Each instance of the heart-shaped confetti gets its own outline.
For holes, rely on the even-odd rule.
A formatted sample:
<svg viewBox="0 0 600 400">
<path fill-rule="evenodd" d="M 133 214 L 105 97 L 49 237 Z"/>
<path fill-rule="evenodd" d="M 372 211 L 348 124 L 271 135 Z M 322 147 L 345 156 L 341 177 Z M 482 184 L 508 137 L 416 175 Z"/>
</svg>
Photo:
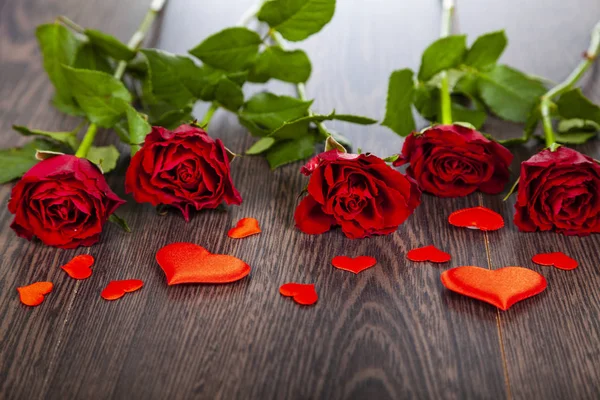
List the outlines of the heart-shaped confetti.
<svg viewBox="0 0 600 400">
<path fill-rule="evenodd" d="M 286 283 L 280 287 L 280 294 L 287 297 L 293 297 L 294 301 L 299 304 L 304 305 L 312 305 L 316 303 L 318 299 L 318 296 L 314 284 Z"/>
<path fill-rule="evenodd" d="M 545 290 L 547 283 L 545 278 L 535 271 L 520 267 L 506 267 L 495 270 L 491 270 L 474 266 L 463 266 L 448 270 L 442 273 L 441 280 L 445 287 L 460 294 L 490 303 L 503 310 L 507 310 L 515 303 L 538 294 Z"/>
<path fill-rule="evenodd" d="M 53 282 L 37 282 L 32 284 L 25 286 L 17 288 L 21 302 L 28 306 L 36 306 L 42 303 L 45 299 L 45 295 L 50 293 L 53 289 Z"/>
<path fill-rule="evenodd" d="M 349 257 L 345 256 L 336 256 L 331 260 L 332 265 L 336 268 L 352 272 L 357 274 L 363 271 L 376 265 L 377 261 L 374 257 L 366 256 L 358 256 L 354 258 Z"/>
<path fill-rule="evenodd" d="M 427 261 L 437 263 L 443 263 L 447 262 L 451 260 L 451 255 L 439 249 L 432 245 L 422 247 L 413 249 L 408 252 L 406 256 L 410 260 L 416 262 L 420 262 Z"/>
<path fill-rule="evenodd" d="M 545 266 L 554 266 L 559 269 L 566 270 L 572 270 L 578 267 L 578 262 L 574 259 L 568 256 L 562 252 L 553 252 L 549 253 L 541 253 L 536 255 L 532 257 L 532 261 L 537 264 Z"/>
<path fill-rule="evenodd" d="M 250 266 L 243 261 L 230 255 L 212 254 L 204 248 L 198 245 L 191 243 L 174 243 L 161 248 L 156 255 L 156 260 L 165 273 L 168 285 L 188 283 L 230 283 L 241 279 L 247 276 L 251 270 Z"/>
<path fill-rule="evenodd" d="M 478 229 L 484 231 L 491 231 L 501 229 L 504 225 L 504 221 L 501 215 L 485 207 L 478 206 L 476 207 L 461 209 L 454 212 L 449 216 L 448 220 L 453 226 L 469 228 L 470 229 Z"/>
<path fill-rule="evenodd" d="M 236 227 L 232 228 L 228 231 L 228 236 L 236 239 L 243 238 L 260 233 L 261 231 L 258 220 L 254 218 L 243 218 L 236 223 Z"/>
<path fill-rule="evenodd" d="M 70 276 L 75 279 L 82 280 L 90 277 L 92 273 L 91 267 L 94 263 L 94 257 L 90 255 L 78 255 L 66 264 L 60 267 Z"/>
<path fill-rule="evenodd" d="M 142 288 L 144 284 L 142 280 L 132 279 L 126 280 L 116 280 L 110 281 L 108 285 L 105 287 L 101 293 L 101 297 L 107 300 L 116 300 L 122 297 L 127 293 L 133 292 L 138 290 Z"/>
</svg>

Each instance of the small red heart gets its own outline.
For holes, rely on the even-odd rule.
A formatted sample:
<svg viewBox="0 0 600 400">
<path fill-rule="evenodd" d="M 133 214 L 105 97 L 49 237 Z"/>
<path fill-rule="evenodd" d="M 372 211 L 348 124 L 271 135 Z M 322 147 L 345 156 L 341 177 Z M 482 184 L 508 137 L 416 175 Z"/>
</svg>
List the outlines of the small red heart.
<svg viewBox="0 0 600 400">
<path fill-rule="evenodd" d="M 485 207 L 478 206 L 476 207 L 461 209 L 454 212 L 448 218 L 449 223 L 458 227 L 463 227 L 471 229 L 479 229 L 483 231 L 491 231 L 501 229 L 504 225 L 504 221 L 501 215 Z"/>
<path fill-rule="evenodd" d="M 280 294 L 287 297 L 293 297 L 294 301 L 299 304 L 304 305 L 312 305 L 316 303 L 318 299 L 318 296 L 314 284 L 286 283 L 280 287 Z"/>
<path fill-rule="evenodd" d="M 349 257 L 345 256 L 337 256 L 332 259 L 331 263 L 336 268 L 352 272 L 357 274 L 363 271 L 376 265 L 377 261 L 374 257 L 366 256 L 358 256 L 354 258 Z"/>
<path fill-rule="evenodd" d="M 118 299 L 122 297 L 127 293 L 133 292 L 138 290 L 142 288 L 144 284 L 142 280 L 132 279 L 127 280 L 116 280 L 110 281 L 108 285 L 105 287 L 101 293 L 101 297 L 107 300 L 114 300 Z"/>
<path fill-rule="evenodd" d="M 90 277 L 92 273 L 91 267 L 94 263 L 94 257 L 90 255 L 78 255 L 66 264 L 60 267 L 70 276 L 75 279 L 82 280 Z"/>
<path fill-rule="evenodd" d="M 554 266 L 559 269 L 566 270 L 572 270 L 578 267 L 578 262 L 574 259 L 568 256 L 562 252 L 553 252 L 549 253 L 541 253 L 536 255 L 532 257 L 532 261 L 537 264 L 545 266 Z"/>
<path fill-rule="evenodd" d="M 535 271 L 520 267 L 506 267 L 495 270 L 491 270 L 474 266 L 463 266 L 448 270 L 442 273 L 441 280 L 445 287 L 460 294 L 490 303 L 501 309 L 506 310 L 517 302 L 538 294 L 545 290 L 547 283 L 545 278 Z"/>
<path fill-rule="evenodd" d="M 19 293 L 20 301 L 24 304 L 28 306 L 36 306 L 42 303 L 45 299 L 44 295 L 48 294 L 53 290 L 53 286 L 52 282 L 38 282 L 22 287 L 18 287 L 17 290 Z"/>
<path fill-rule="evenodd" d="M 428 261 L 436 263 L 443 263 L 447 262 L 451 260 L 451 255 L 448 253 L 442 251 L 432 245 L 429 245 L 424 247 L 413 249 L 408 252 L 406 256 L 409 260 L 416 262 Z"/>
<path fill-rule="evenodd" d="M 261 231 L 258 220 L 254 218 L 243 218 L 236 223 L 236 227 L 232 228 L 228 231 L 228 236 L 235 239 L 244 238 L 256 234 L 260 233 Z"/>
<path fill-rule="evenodd" d="M 247 276 L 251 270 L 250 266 L 243 261 L 230 255 L 212 254 L 204 248 L 195 244 L 189 243 L 174 243 L 161 248 L 156 255 L 156 260 L 165 273 L 168 285 L 188 283 L 230 283 L 241 279 Z"/>
</svg>

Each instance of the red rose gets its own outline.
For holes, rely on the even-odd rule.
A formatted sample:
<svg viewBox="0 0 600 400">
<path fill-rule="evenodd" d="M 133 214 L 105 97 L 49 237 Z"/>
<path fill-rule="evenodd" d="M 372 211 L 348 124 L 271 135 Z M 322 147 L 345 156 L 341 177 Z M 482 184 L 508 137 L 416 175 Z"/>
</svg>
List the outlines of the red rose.
<svg viewBox="0 0 600 400">
<path fill-rule="evenodd" d="M 486 138 L 480 133 L 475 130 L 458 125 L 438 125 L 426 130 L 422 133 L 414 132 L 406 138 L 399 160 L 393 162 L 395 166 L 410 164 L 407 170 L 407 175 L 414 178 L 418 183 L 421 190 L 440 197 L 456 197 L 465 196 L 477 190 L 490 194 L 501 193 L 509 179 L 509 166 L 513 158 L 512 154 L 503 146 Z"/>
<path fill-rule="evenodd" d="M 515 205 L 516 212 L 514 222 L 520 230 L 526 232 L 555 230 L 566 235 L 576 235 L 583 236 L 600 231 L 600 166 L 593 159 L 566 147 L 559 147 L 556 151 L 544 150 L 522 163 L 518 191 L 517 201 Z"/>
<path fill-rule="evenodd" d="M 181 210 L 186 221 L 189 221 L 190 209 L 198 210 L 218 207 L 222 202 L 239 205 L 242 200 L 231 179 L 229 158 L 226 150 L 221 141 L 212 139 L 203 129 L 188 125 L 183 125 L 173 131 L 160 127 L 153 127 L 151 133 L 146 136 L 143 146 L 132 158 L 127 172 L 125 185 L 127 193 L 131 193 L 137 202 L 148 202 L 155 206 L 162 204 L 176 207 Z"/>
<path fill-rule="evenodd" d="M 100 170 L 88 160 L 71 155 L 58 155 L 40 162 L 31 168 L 13 188 L 8 206 L 9 211 L 16 215 L 10 227 L 20 236 L 30 240 L 35 236 L 47 245 L 68 249 L 80 246 L 90 246 L 98 241 L 104 224 L 112 213 L 124 202 L 110 188 Z"/>
<path fill-rule="evenodd" d="M 345 154 L 333 149 L 316 156 L 302 169 L 303 173 L 310 175 L 308 194 L 299 204 L 295 213 L 296 226 L 302 231 L 309 234 L 322 234 L 335 225 L 339 225 L 346 236 L 352 239 L 392 233 L 407 219 L 420 202 L 420 192 L 415 182 L 387 165 L 384 160 L 372 155 L 360 154 Z"/>
</svg>

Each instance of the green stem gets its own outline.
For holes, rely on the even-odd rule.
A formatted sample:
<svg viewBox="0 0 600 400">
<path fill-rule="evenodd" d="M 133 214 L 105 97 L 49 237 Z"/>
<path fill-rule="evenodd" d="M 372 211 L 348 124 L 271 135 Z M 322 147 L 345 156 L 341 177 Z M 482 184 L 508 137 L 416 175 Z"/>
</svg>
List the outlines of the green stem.
<svg viewBox="0 0 600 400">
<path fill-rule="evenodd" d="M 83 33 L 85 32 L 85 28 L 84 28 L 65 16 L 60 16 L 55 19 L 59 22 L 60 22 L 66 26 L 67 27 L 78 33 L 84 34 Z"/>
<path fill-rule="evenodd" d="M 273 40 L 276 46 L 282 49 L 285 49 L 283 39 L 279 33 L 271 29 L 269 31 L 269 35 Z M 306 94 L 306 89 L 304 83 L 296 83 L 295 87 L 298 98 L 303 101 L 308 101 Z M 317 127 L 318 131 L 324 139 L 326 139 L 333 134 L 328 130 L 323 122 L 315 122 Z M 315 114 L 311 109 L 308 109 L 307 113 L 309 117 Z"/>
<path fill-rule="evenodd" d="M 215 113 L 219 108 L 219 104 L 215 102 L 213 102 L 205 114 L 203 118 L 200 122 L 199 125 L 204 128 L 206 128 L 209 124 L 212 118 Z"/>
<path fill-rule="evenodd" d="M 443 70 L 441 77 L 440 109 L 441 115 L 441 123 L 445 125 L 452 124 L 451 99 L 449 85 L 449 80 L 447 72 Z M 454 0 L 443 0 L 442 8 L 441 27 L 440 37 L 443 38 L 449 36 L 451 31 L 451 23 L 455 5 L 454 4 Z"/>
<path fill-rule="evenodd" d="M 133 50 L 138 50 L 142 43 L 146 35 L 153 23 L 157 15 L 161 10 L 166 2 L 166 0 L 153 0 L 145 16 L 137 30 L 132 36 L 128 43 L 128 47 Z M 88 128 L 81 143 L 76 152 L 75 156 L 82 158 L 86 157 L 92 145 L 97 132 L 97 126 L 95 123 L 91 123 Z M 127 66 L 127 61 L 120 61 L 113 75 L 117 79 L 121 79 Z M 59 20 L 68 26 L 77 31 L 83 32 L 85 30 L 64 16 L 59 18 Z M 134 153 L 134 149 L 132 147 L 132 154 Z"/>
<path fill-rule="evenodd" d="M 552 149 L 556 148 L 556 136 L 552 124 L 552 120 L 551 109 L 554 105 L 553 100 L 572 88 L 589 68 L 593 63 L 598 55 L 600 48 L 600 22 L 598 22 L 592 30 L 590 44 L 587 51 L 584 55 L 584 58 L 565 80 L 554 87 L 541 97 L 540 108 L 542 118 L 542 122 L 545 138 L 546 146 Z"/>
<path fill-rule="evenodd" d="M 97 125 L 93 123 L 89 125 L 89 126 L 81 143 L 76 151 L 75 156 L 81 158 L 85 158 L 87 155 L 92 145 L 97 132 Z"/>
<path fill-rule="evenodd" d="M 147 34 L 158 14 L 159 14 L 167 0 L 153 0 L 147 12 L 137 30 L 132 36 L 128 43 L 128 47 L 132 50 L 138 50 L 141 46 Z M 120 61 L 114 74 L 114 78 L 121 79 L 127 66 L 127 61 Z"/>
</svg>

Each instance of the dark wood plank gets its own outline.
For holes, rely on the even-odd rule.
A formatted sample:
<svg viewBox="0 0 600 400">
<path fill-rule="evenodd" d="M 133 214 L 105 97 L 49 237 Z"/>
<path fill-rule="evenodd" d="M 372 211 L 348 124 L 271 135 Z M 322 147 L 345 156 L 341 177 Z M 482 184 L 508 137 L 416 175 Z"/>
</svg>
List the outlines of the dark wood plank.
<svg viewBox="0 0 600 400">
<path fill-rule="evenodd" d="M 0 398 L 42 397 L 47 398 L 349 398 L 500 398 L 510 396 L 526 398 L 571 392 L 590 397 L 597 389 L 598 376 L 589 368 L 598 353 L 598 316 L 597 275 L 591 267 L 577 279 L 577 293 L 567 290 L 574 274 L 538 269 L 562 282 L 563 292 L 547 293 L 501 314 L 491 307 L 444 291 L 438 279 L 443 267 L 409 264 L 403 257 L 408 249 L 433 242 L 454 254 L 453 265 L 487 265 L 484 238 L 479 232 L 450 229 L 445 220 L 452 210 L 480 203 L 478 195 L 446 201 L 425 196 L 421 207 L 395 235 L 352 242 L 337 231 L 316 237 L 303 235 L 293 228 L 292 217 L 297 194 L 306 183 L 295 164 L 272 173 L 261 158 L 240 158 L 233 167 L 234 179 L 245 201 L 241 207 L 200 213 L 187 225 L 178 215 L 159 216 L 147 205 L 126 204 L 122 213 L 136 231 L 128 235 L 108 225 L 101 243 L 89 249 L 63 252 L 16 238 L 7 228 L 11 219 L 5 207 L 11 187 L 1 187 L 0 250 L 5 267 L 0 270 Z M 302 44 L 313 60 L 313 74 L 308 88 L 318 110 L 361 113 L 375 117 L 382 116 L 388 75 L 393 69 L 418 66 L 421 50 L 438 35 L 438 1 L 428 0 L 410 7 L 400 2 L 371 2 L 367 8 L 358 0 L 339 2 L 334 21 L 319 35 Z M 33 35 L 34 26 L 64 12 L 81 24 L 107 30 L 126 40 L 144 11 L 147 1 L 94 1 L 56 0 L 44 2 L 6 0 L 0 22 L 0 128 L 6 143 L 19 144 L 9 127 L 14 122 L 57 129 L 73 122 L 48 107 L 52 91 L 42 71 Z M 250 278 L 232 285 L 167 287 L 154 258 L 155 250 L 172 241 L 193 241 L 214 251 L 238 256 L 254 267 Z M 552 46 L 539 48 L 530 37 L 527 23 L 538 10 L 528 8 L 519 24 L 501 12 L 503 1 L 493 1 L 485 24 L 476 2 L 462 1 L 459 15 L 460 29 L 472 35 L 508 25 L 512 43 L 506 59 L 513 64 L 559 79 L 574 63 L 563 54 L 550 57 Z M 170 0 L 157 43 L 166 50 L 183 53 L 207 35 L 235 22 L 252 1 L 212 2 L 209 8 L 191 0 Z M 490 235 L 492 268 L 516 261 L 526 265 L 529 249 L 545 242 L 570 243 L 579 256 L 598 239 L 564 241 L 560 235 L 517 235 L 512 228 Z M 387 155 L 400 149 L 402 140 L 383 127 L 365 128 L 334 124 L 364 150 Z M 209 130 L 235 151 L 245 150 L 252 141 L 231 115 L 219 111 Z M 316 282 L 321 301 L 313 308 L 301 308 L 277 294 L 279 285 L 289 281 Z M 32 310 L 20 305 L 13 288 L 39 279 L 51 279 L 57 287 L 42 306 Z M 338 254 L 369 254 L 378 257 L 378 266 L 357 276 L 333 269 L 328 262 Z M 89 252 L 98 259 L 92 278 L 77 284 L 57 268 L 76 254 Z M 141 278 L 147 285 L 139 292 L 113 303 L 103 301 L 98 294 L 109 279 Z M 238 218 L 256 216 L 263 226 L 264 234 L 237 242 L 224 235 Z M 553 42 L 562 53 L 576 41 L 587 41 L 583 26 L 571 31 L 565 29 L 565 42 Z M 531 364 L 546 339 L 563 349 Z M 121 196 L 126 158 L 108 181 Z M 485 197 L 484 202 L 510 216 L 512 207 Z M 582 306 L 576 309 L 562 300 L 573 295 Z M 272 90 L 291 93 L 289 85 L 277 84 Z M 565 327 L 557 323 L 555 314 L 566 313 Z M 560 376 L 548 366 L 561 363 Z M 515 16 L 523 10 L 513 1 Z M 505 363 L 512 387 L 507 387 Z M 559 21 L 550 11 L 547 20 Z M 554 0 L 549 10 L 562 4 Z M 585 263 L 592 265 L 592 252 Z M 586 348 L 573 348 L 579 341 Z M 581 6 L 592 1 L 578 0 Z"/>
<path fill-rule="evenodd" d="M 548 281 L 548 290 L 540 296 L 515 305 L 507 312 L 500 312 L 502 340 L 507 362 L 511 393 L 516 398 L 525 399 L 538 398 L 551 399 L 582 398 L 590 399 L 600 397 L 600 370 L 596 367 L 600 356 L 600 297 L 599 240 L 597 235 L 583 238 L 567 237 L 553 233 L 521 234 L 512 223 L 515 197 L 504 203 L 500 197 L 486 196 L 481 199 L 485 205 L 500 212 L 507 221 L 507 228 L 489 235 L 491 254 L 491 268 L 495 269 L 510 265 L 518 265 L 534 269 L 544 275 Z M 578 63 L 589 42 L 589 33 L 600 15 L 600 3 L 581 0 L 566 3 L 559 0 L 528 3 L 529 8 L 524 13 L 522 1 L 489 2 L 487 13 L 473 18 L 480 6 L 479 2 L 461 1 L 458 16 L 462 29 L 477 34 L 493 29 L 506 27 L 511 43 L 504 59 L 511 64 L 557 82 L 565 78 Z M 580 267 L 572 272 L 534 265 L 530 258 L 537 253 L 564 250 L 580 262 Z M 597 65 L 583 79 L 583 88 L 587 95 L 599 102 L 600 84 Z M 533 144 L 525 148 L 516 148 L 512 179 L 517 179 L 521 162 L 533 155 L 540 147 Z M 596 158 L 600 157 L 600 148 L 596 141 L 576 149 Z M 540 22 L 530 29 L 524 29 L 532 22 L 532 15 Z M 489 129 L 499 133 L 504 125 L 500 124 Z M 512 129 L 507 135 L 514 135 Z"/>
</svg>

